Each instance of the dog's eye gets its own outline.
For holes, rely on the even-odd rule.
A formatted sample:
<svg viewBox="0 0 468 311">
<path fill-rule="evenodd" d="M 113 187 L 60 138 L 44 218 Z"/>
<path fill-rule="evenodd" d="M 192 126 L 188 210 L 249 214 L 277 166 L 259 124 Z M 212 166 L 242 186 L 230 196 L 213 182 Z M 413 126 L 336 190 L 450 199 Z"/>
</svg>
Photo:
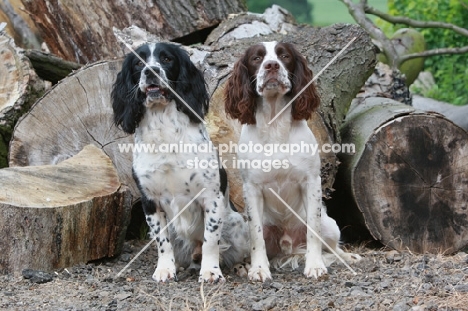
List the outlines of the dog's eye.
<svg viewBox="0 0 468 311">
<path fill-rule="evenodd" d="M 144 64 L 142 61 L 139 61 L 137 64 L 137 66 L 141 67 L 145 65 Z"/>
<path fill-rule="evenodd" d="M 262 57 L 260 56 L 255 56 L 253 59 L 254 61 L 258 61 L 262 59 Z"/>
<path fill-rule="evenodd" d="M 171 59 L 168 57 L 163 57 L 162 60 L 163 63 L 167 63 L 171 62 Z"/>
<path fill-rule="evenodd" d="M 280 57 L 283 59 L 288 59 L 289 57 L 289 55 L 287 54 L 282 54 Z"/>
</svg>

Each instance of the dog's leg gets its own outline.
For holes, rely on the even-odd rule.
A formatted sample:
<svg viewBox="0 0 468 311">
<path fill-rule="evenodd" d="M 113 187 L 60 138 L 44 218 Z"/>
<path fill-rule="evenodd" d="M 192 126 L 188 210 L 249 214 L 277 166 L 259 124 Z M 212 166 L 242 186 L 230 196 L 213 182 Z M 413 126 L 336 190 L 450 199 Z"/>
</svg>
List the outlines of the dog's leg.
<svg viewBox="0 0 468 311">
<path fill-rule="evenodd" d="M 220 192 L 215 198 L 211 197 L 203 199 L 205 208 L 204 213 L 205 220 L 204 241 L 202 247 L 202 253 L 203 253 L 200 272 L 199 282 L 221 282 L 225 281 L 220 268 L 219 253 L 219 246 L 221 235 L 224 215 L 226 214 L 225 205 L 222 194 Z"/>
<path fill-rule="evenodd" d="M 307 277 L 313 277 L 317 278 L 327 273 L 327 269 L 323 261 L 322 254 L 322 247 L 320 239 L 315 235 L 321 236 L 321 221 L 322 201 L 321 180 L 320 176 L 312 176 L 301 188 L 303 195 L 308 227 L 306 240 L 307 246 L 306 258 L 304 274 Z M 313 233 L 314 230 L 316 234 Z"/>
<path fill-rule="evenodd" d="M 256 185 L 245 183 L 244 186 L 244 198 L 246 205 L 249 223 L 251 254 L 251 266 L 248 273 L 249 279 L 253 281 L 264 281 L 271 278 L 271 274 L 269 268 L 269 263 L 266 250 L 264 237 L 263 236 L 263 210 L 264 206 L 263 195 L 260 189 Z"/>
<path fill-rule="evenodd" d="M 165 214 L 160 207 L 156 208 L 156 204 L 151 200 L 146 199 L 144 195 L 142 197 L 142 203 L 146 218 L 147 223 L 150 229 L 150 236 L 156 240 L 158 252 L 158 260 L 157 267 L 152 277 L 156 282 L 165 282 L 171 279 L 176 279 L 176 269 L 173 248 L 169 239 L 169 235 L 168 228 L 166 228 L 167 223 Z"/>
</svg>

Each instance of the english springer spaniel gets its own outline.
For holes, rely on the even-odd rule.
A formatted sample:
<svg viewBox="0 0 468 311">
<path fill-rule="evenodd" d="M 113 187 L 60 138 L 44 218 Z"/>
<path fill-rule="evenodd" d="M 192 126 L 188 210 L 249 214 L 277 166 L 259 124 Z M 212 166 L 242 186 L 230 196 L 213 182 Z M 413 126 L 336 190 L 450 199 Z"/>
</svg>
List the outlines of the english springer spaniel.
<svg viewBox="0 0 468 311">
<path fill-rule="evenodd" d="M 201 162 L 217 163 L 218 157 L 216 150 L 207 148 L 210 140 L 202 120 L 208 110 L 209 98 L 202 73 L 194 66 L 186 52 L 176 45 L 165 43 L 150 43 L 140 47 L 135 51 L 139 57 L 130 52 L 126 57 L 114 84 L 111 95 L 115 124 L 119 126 L 127 133 L 134 133 L 135 143 L 133 154 L 133 174 L 142 196 L 142 204 L 150 230 L 151 237 L 156 239 L 158 250 L 158 258 L 157 267 L 153 275 L 154 281 L 163 282 L 176 278 L 176 266 L 186 268 L 187 266 L 200 268 L 199 282 L 211 282 L 224 281 L 220 266 L 220 252 L 224 264 L 230 267 L 244 259 L 248 254 L 248 229 L 243 217 L 232 209 L 228 197 L 227 173 L 221 167 L 194 165 Z M 190 148 L 178 148 L 174 146 L 189 146 Z M 160 146 L 166 146 L 162 152 Z M 197 147 L 204 147 L 199 152 Z M 183 211 L 184 205 L 189 207 Z M 164 230 L 168 223 L 168 230 Z"/>
<path fill-rule="evenodd" d="M 359 260 L 361 256 L 344 252 L 339 247 L 340 231 L 335 221 L 328 216 L 322 202 L 322 197 L 319 154 L 300 152 L 293 154 L 278 152 L 268 155 L 250 152 L 238 152 L 238 158 L 247 161 L 270 160 L 289 164 L 267 172 L 260 169 L 240 169 L 244 184 L 243 189 L 250 230 L 251 252 L 251 267 L 248 273 L 250 279 L 256 281 L 264 281 L 271 278 L 269 258 L 278 265 L 290 263 L 294 268 L 298 266 L 298 258 L 305 258 L 305 276 L 316 278 L 326 273 L 327 269 L 322 256 L 322 242 L 313 234 L 312 230 L 318 233 L 331 248 L 346 261 Z M 274 119 L 277 114 L 312 80 L 313 74 L 307 65 L 307 60 L 289 43 L 267 42 L 249 47 L 244 55 L 237 61 L 225 89 L 225 107 L 227 115 L 243 123 L 239 144 L 246 144 L 318 144 L 306 121 L 320 104 L 320 99 L 313 84 L 297 97 L 291 105 Z M 284 203 L 293 209 L 296 214 L 305 220 L 310 230 L 291 211 Z M 276 195 L 280 196 L 284 204 Z"/>
</svg>

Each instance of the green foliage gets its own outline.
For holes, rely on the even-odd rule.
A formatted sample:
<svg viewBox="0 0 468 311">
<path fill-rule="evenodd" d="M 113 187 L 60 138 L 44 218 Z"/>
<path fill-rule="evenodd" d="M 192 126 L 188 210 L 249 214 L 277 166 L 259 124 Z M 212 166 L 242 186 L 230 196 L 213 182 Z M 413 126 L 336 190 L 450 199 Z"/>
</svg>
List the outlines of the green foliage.
<svg viewBox="0 0 468 311">
<path fill-rule="evenodd" d="M 428 57 L 425 61 L 425 68 L 433 74 L 437 85 L 430 93 L 433 98 L 459 105 L 468 104 L 468 54 L 460 55 L 443 55 Z M 404 16 L 414 19 L 424 21 L 441 21 L 451 23 L 464 28 L 468 28 L 468 0 L 388 0 L 389 13 L 393 15 Z M 463 47 L 468 45 L 468 38 L 460 35 L 448 29 L 426 28 L 419 30 L 424 36 L 427 45 L 427 49 Z M 393 31 L 407 26 L 403 25 L 395 25 Z"/>
<path fill-rule="evenodd" d="M 260 13 L 264 12 L 266 8 L 271 7 L 274 3 L 284 8 L 290 12 L 295 18 L 299 23 L 303 23 L 312 24 L 312 11 L 313 5 L 306 0 L 247 0 L 247 7 L 250 12 Z"/>
</svg>

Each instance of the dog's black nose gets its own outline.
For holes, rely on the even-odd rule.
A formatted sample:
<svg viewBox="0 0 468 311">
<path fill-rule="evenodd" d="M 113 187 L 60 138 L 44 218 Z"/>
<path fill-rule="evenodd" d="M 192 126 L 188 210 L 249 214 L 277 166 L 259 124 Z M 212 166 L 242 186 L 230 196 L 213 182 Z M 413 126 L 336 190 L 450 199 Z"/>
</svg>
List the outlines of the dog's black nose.
<svg viewBox="0 0 468 311">
<path fill-rule="evenodd" d="M 144 74 L 148 77 L 152 77 L 156 76 L 155 73 L 158 75 L 160 74 L 160 70 L 159 67 L 146 67 L 144 70 Z"/>
</svg>

